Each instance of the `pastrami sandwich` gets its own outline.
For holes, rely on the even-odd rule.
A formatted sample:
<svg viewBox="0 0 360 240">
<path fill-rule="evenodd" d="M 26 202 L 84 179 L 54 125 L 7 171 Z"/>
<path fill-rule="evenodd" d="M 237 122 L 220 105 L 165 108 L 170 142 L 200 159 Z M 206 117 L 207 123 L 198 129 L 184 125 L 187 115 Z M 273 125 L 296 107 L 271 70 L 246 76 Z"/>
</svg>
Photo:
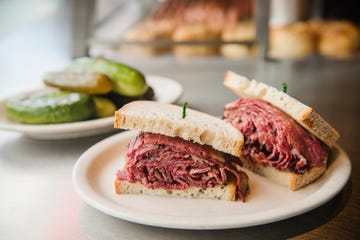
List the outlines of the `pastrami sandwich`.
<svg viewBox="0 0 360 240">
<path fill-rule="evenodd" d="M 316 112 L 310 107 L 291 97 L 287 94 L 263 83 L 257 82 L 228 71 L 225 76 L 224 85 L 241 98 L 225 106 L 224 115 L 225 120 L 238 129 L 244 136 L 244 144 L 240 158 L 244 167 L 251 169 L 254 172 L 264 176 L 293 190 L 300 188 L 310 183 L 322 175 L 326 170 L 327 165 L 328 151 L 335 143 L 339 137 L 338 132 Z"/>
<path fill-rule="evenodd" d="M 117 194 L 142 194 L 189 198 L 196 198 L 217 199 L 233 201 L 238 199 L 244 201 L 248 188 L 248 176 L 236 168 L 240 163 L 239 158 L 243 141 L 243 136 L 238 130 L 221 119 L 190 109 L 185 109 L 180 106 L 149 101 L 136 101 L 128 104 L 116 111 L 114 124 L 115 128 L 137 130 L 137 136 L 129 142 L 125 160 L 125 164 L 117 173 L 115 181 L 115 189 Z"/>
</svg>

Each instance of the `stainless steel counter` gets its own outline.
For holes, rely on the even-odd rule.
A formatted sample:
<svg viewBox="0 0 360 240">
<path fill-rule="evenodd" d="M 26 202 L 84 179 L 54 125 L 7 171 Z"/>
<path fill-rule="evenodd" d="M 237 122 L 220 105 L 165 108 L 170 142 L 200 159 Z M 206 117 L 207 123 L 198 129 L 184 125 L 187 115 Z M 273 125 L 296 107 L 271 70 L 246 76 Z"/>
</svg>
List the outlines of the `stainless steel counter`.
<svg viewBox="0 0 360 240">
<path fill-rule="evenodd" d="M 262 62 L 255 59 L 247 61 L 232 61 L 219 58 L 188 60 L 177 60 L 169 56 L 157 60 L 149 59 L 121 58 L 120 60 L 139 68 L 146 73 L 170 77 L 179 81 L 184 87 L 184 94 L 180 101 L 188 101 L 191 107 L 221 117 L 224 104 L 237 98 L 221 85 L 225 71 L 229 69 L 279 87 L 283 81 L 288 83 L 288 93 L 312 106 L 326 118 L 342 135 L 339 144 L 348 154 L 353 164 L 351 180 L 339 194 L 321 207 L 296 217 L 273 223 L 258 226 L 227 230 L 205 231 L 176 230 L 139 225 L 109 216 L 84 203 L 74 190 L 71 177 L 72 169 L 77 159 L 85 150 L 111 134 L 68 140 L 44 141 L 27 138 L 18 133 L 0 131 L 0 239 L 175 239 L 283 239 L 287 238 L 304 239 L 354 239 L 359 235 L 360 185 L 359 143 L 360 139 L 360 66 L 359 61 L 334 61 L 317 59 L 301 62 Z M 64 51 L 67 39 L 59 40 L 46 34 L 60 24 L 58 21 L 44 23 L 42 20 L 38 25 L 38 35 L 30 35 L 31 31 L 18 33 L 0 42 L 0 97 L 40 85 L 43 72 L 59 67 L 69 60 Z"/>
</svg>

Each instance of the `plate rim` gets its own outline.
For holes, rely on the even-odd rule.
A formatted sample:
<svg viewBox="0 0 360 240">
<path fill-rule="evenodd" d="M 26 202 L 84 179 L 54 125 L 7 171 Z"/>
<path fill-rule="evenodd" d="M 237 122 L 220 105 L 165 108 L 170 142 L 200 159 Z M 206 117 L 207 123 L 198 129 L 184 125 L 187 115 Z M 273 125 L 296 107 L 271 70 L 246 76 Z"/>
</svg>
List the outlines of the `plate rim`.
<svg viewBox="0 0 360 240">
<path fill-rule="evenodd" d="M 338 145 L 333 146 L 339 151 L 339 154 L 333 163 L 341 164 L 342 168 L 332 170 L 332 176 L 336 173 L 342 177 L 336 186 L 327 184 L 320 189 L 309 196 L 301 200 L 302 203 L 299 207 L 299 202 L 292 203 L 284 208 L 288 211 L 283 211 L 279 215 L 279 208 L 271 209 L 264 212 L 253 214 L 244 214 L 235 222 L 225 218 L 221 223 L 217 222 L 208 223 L 204 224 L 200 223 L 196 224 L 188 222 L 186 216 L 181 222 L 177 217 L 177 221 L 168 222 L 169 219 L 158 219 L 149 221 L 146 213 L 139 217 L 137 213 L 126 213 L 114 212 L 114 208 L 119 208 L 119 206 L 112 204 L 104 205 L 101 196 L 97 195 L 94 190 L 85 182 L 83 177 L 92 162 L 96 160 L 94 156 L 90 161 L 89 158 L 103 148 L 110 147 L 123 139 L 134 135 L 135 131 L 126 131 L 114 135 L 104 139 L 95 144 L 84 152 L 75 163 L 72 173 L 73 184 L 76 191 L 85 202 L 96 209 L 109 215 L 117 218 L 140 224 L 152 226 L 176 229 L 190 229 L 195 230 L 225 229 L 238 228 L 261 225 L 286 219 L 299 215 L 314 209 L 326 203 L 342 190 L 349 179 L 351 174 L 351 163 L 349 158 L 343 149 Z M 245 221 L 246 216 L 251 216 L 252 221 Z M 304 205 L 303 201 L 313 203 Z M 330 177 L 329 181 L 335 176 Z M 326 195 L 322 194 L 325 190 Z M 150 197 L 145 195 L 141 197 Z M 190 201 L 193 199 L 186 199 Z"/>
</svg>

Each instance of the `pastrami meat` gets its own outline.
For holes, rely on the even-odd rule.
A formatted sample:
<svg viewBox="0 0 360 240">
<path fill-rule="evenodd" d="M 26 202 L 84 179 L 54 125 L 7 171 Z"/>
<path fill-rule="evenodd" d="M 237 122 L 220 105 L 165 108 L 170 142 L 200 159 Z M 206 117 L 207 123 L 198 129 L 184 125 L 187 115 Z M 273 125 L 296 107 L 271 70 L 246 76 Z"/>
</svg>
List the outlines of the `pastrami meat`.
<svg viewBox="0 0 360 240">
<path fill-rule="evenodd" d="M 225 107 L 224 115 L 225 119 L 240 131 L 244 136 L 245 142 L 242 151 L 242 158 L 259 163 L 265 166 L 269 165 L 275 167 L 280 170 L 289 170 L 294 173 L 301 174 L 305 173 L 308 169 L 314 166 L 319 167 L 324 166 L 327 155 L 327 151 L 324 145 L 313 135 L 303 128 L 289 116 L 280 110 L 265 101 L 254 99 L 239 99 Z"/>
<path fill-rule="evenodd" d="M 158 134 L 146 133 L 140 133 L 135 139 L 130 142 L 125 159 L 126 163 L 124 169 L 117 172 L 117 180 L 125 180 L 132 183 L 139 182 L 149 188 L 155 189 L 160 188 L 168 190 L 172 190 L 177 189 L 184 190 L 192 186 L 204 189 L 213 187 L 218 184 L 226 184 L 230 177 L 235 177 L 237 188 L 237 198 L 243 201 L 246 194 L 248 177 L 244 172 L 237 171 L 234 163 L 241 164 L 238 158 L 215 150 L 207 145 L 202 145 L 176 137 L 170 137 Z"/>
</svg>

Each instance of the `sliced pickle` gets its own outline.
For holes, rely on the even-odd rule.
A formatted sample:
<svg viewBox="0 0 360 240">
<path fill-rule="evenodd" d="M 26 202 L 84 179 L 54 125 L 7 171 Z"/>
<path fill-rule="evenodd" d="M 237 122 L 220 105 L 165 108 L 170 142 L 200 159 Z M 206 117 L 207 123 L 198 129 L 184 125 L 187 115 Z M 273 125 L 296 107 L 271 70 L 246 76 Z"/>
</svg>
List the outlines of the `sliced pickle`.
<svg viewBox="0 0 360 240">
<path fill-rule="evenodd" d="M 77 71 L 81 70 L 98 72 L 107 75 L 113 83 L 113 91 L 118 94 L 123 95 L 129 97 L 138 97 L 143 95 L 147 90 L 148 86 L 146 82 L 145 77 L 141 72 L 136 69 L 118 62 L 106 59 L 100 58 L 96 58 L 83 57 L 74 60 L 66 69 L 72 71 Z"/>
<path fill-rule="evenodd" d="M 95 105 L 92 99 L 88 94 L 64 91 L 43 92 L 38 92 L 16 96 L 9 98 L 4 101 L 4 108 L 6 116 L 11 120 L 27 124 L 40 124 L 63 123 L 87 120 L 93 118 L 95 114 Z"/>
<path fill-rule="evenodd" d="M 59 89 L 64 90 L 70 91 L 79 92 L 90 94 L 105 94 L 111 91 L 113 87 L 112 81 L 105 75 L 100 73 L 87 71 L 63 71 L 59 72 L 50 72 L 45 75 L 43 80 L 46 85 L 59 88 Z"/>
<path fill-rule="evenodd" d="M 154 100 L 155 98 L 155 94 L 153 88 L 149 86 L 147 90 L 142 96 L 136 97 L 129 97 L 118 94 L 114 92 L 111 92 L 105 95 L 102 96 L 109 99 L 117 106 L 115 107 L 119 108 L 128 103 L 133 101 L 142 100 Z"/>
</svg>

